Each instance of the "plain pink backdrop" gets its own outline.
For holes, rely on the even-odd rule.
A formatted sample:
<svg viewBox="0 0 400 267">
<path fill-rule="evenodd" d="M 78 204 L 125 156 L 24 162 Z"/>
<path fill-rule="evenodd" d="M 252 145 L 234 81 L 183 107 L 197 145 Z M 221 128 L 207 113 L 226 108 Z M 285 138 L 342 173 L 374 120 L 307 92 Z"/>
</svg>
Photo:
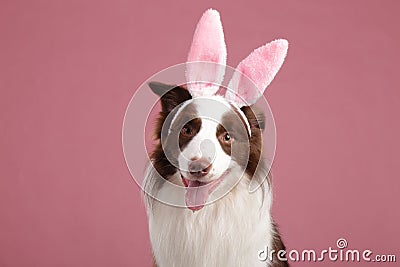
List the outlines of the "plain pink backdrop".
<svg viewBox="0 0 400 267">
<path fill-rule="evenodd" d="M 400 98 L 399 65 L 400 59 L 400 3 L 394 0 L 376 1 L 355 0 L 349 1 L 224 1 L 80 1 L 76 0 L 16 1 L 0 2 L 0 266 L 150 266 L 151 257 L 146 218 L 139 188 L 131 177 L 124 162 L 121 143 L 121 129 L 125 109 L 136 88 L 150 76 L 166 67 L 185 61 L 196 23 L 206 8 L 213 7 L 220 11 L 225 31 L 229 65 L 234 66 L 255 48 L 278 37 L 286 38 L 291 42 L 287 61 L 265 94 L 275 117 L 277 131 L 277 151 L 273 168 L 275 195 L 273 212 L 289 249 L 324 249 L 334 245 L 338 238 L 345 237 L 351 248 L 370 249 L 377 253 L 400 255 L 399 205 Z M 342 266 L 346 264 L 325 262 L 321 263 L 294 263 L 293 266 Z M 396 266 L 392 264 L 371 263 L 367 266 Z"/>
</svg>

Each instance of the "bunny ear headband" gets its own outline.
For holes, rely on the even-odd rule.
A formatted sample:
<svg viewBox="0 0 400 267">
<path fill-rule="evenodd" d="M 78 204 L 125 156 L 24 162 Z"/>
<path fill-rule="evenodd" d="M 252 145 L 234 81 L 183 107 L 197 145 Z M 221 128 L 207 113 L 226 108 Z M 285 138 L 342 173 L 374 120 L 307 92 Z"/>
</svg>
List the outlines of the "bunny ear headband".
<svg viewBox="0 0 400 267">
<path fill-rule="evenodd" d="M 219 89 L 224 77 L 227 53 L 222 25 L 219 14 L 216 10 L 210 9 L 204 13 L 199 22 L 195 31 L 187 62 L 189 63 L 193 62 L 216 63 L 207 65 L 199 64 L 187 64 L 186 71 L 187 88 L 192 97 L 209 96 L 215 95 Z M 278 39 L 256 49 L 246 58 L 238 64 L 228 85 L 228 89 L 224 95 L 225 99 L 240 107 L 254 104 L 262 95 L 266 88 L 271 82 L 282 65 L 287 54 L 288 44 L 287 40 L 282 39 Z"/>
</svg>

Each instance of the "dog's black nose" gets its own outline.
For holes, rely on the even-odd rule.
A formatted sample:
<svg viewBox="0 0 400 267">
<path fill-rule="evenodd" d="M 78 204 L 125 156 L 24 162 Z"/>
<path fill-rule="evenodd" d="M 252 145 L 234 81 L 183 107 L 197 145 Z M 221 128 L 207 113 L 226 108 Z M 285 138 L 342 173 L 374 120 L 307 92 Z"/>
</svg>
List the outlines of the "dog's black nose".
<svg viewBox="0 0 400 267">
<path fill-rule="evenodd" d="M 189 164 L 189 170 L 190 174 L 197 177 L 201 177 L 207 175 L 211 169 L 212 165 L 208 160 L 204 159 L 197 159 Z"/>
</svg>

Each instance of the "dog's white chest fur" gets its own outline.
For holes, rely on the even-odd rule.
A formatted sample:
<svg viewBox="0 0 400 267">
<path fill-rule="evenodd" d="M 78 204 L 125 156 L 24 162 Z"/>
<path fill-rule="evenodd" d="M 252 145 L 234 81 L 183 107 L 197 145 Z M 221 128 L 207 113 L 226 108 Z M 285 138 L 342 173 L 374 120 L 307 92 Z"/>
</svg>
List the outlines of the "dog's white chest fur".
<svg viewBox="0 0 400 267">
<path fill-rule="evenodd" d="M 155 258 L 159 267 L 232 266 L 266 266 L 266 262 L 259 261 L 257 252 L 267 246 L 271 247 L 272 233 L 272 223 L 269 213 L 271 199 L 268 195 L 263 198 L 261 189 L 251 194 L 247 191 L 246 182 L 240 182 L 231 193 L 214 203 L 206 206 L 199 211 L 194 213 L 190 209 L 170 206 L 157 201 L 153 202 L 152 208 L 148 207 L 150 237 Z M 160 189 L 160 194 L 167 193 Z M 176 197 L 185 197 L 181 195 Z"/>
</svg>

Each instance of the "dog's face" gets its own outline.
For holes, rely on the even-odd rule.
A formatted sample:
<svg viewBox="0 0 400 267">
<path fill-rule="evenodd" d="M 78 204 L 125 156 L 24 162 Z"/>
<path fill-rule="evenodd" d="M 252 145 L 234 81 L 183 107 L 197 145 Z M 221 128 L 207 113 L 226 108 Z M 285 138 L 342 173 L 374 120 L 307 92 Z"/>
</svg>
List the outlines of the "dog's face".
<svg viewBox="0 0 400 267">
<path fill-rule="evenodd" d="M 211 192 L 238 164 L 237 153 L 232 152 L 239 146 L 243 149 L 242 155 L 247 153 L 249 134 L 245 124 L 242 123 L 240 113 L 227 103 L 221 99 L 213 97 L 211 98 L 198 98 L 189 100 L 178 109 L 176 116 L 171 125 L 171 129 L 178 129 L 180 133 L 176 135 L 172 134 L 171 137 L 178 137 L 179 143 L 178 168 L 183 180 L 184 184 L 189 187 L 196 186 L 206 186 Z"/>
<path fill-rule="evenodd" d="M 179 173 L 180 181 L 171 181 L 186 187 L 186 206 L 194 211 L 202 208 L 211 194 L 225 186 L 235 184 L 246 172 L 250 175 L 254 174 L 256 166 L 259 162 L 261 154 L 261 130 L 263 126 L 262 116 L 258 116 L 248 107 L 238 108 L 219 96 L 192 98 L 183 87 L 174 87 L 171 91 L 171 86 L 153 83 L 149 85 L 157 94 L 161 95 L 162 110 L 160 116 L 156 134 L 160 141 L 153 154 L 152 158 L 155 168 L 163 178 L 169 180 L 170 176 Z"/>
</svg>

